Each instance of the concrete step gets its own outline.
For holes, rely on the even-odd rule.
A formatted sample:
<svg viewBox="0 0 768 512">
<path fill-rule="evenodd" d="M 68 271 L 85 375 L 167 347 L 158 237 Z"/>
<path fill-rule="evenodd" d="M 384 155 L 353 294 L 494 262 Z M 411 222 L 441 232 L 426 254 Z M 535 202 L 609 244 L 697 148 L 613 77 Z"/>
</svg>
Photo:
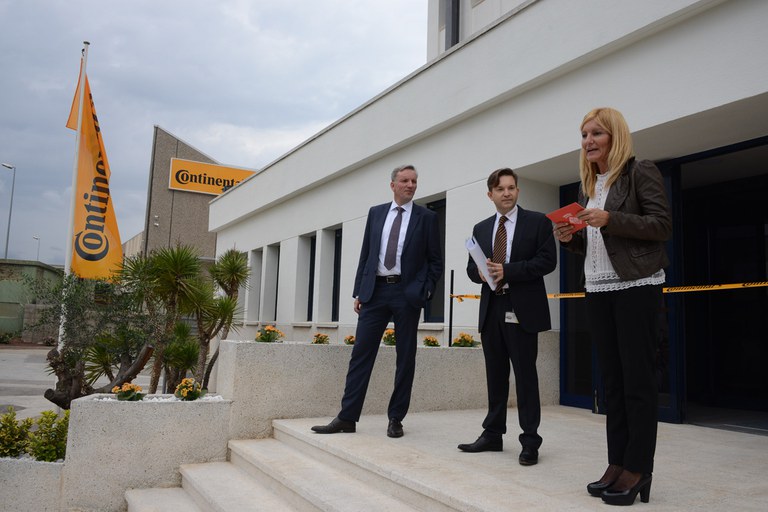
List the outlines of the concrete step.
<svg viewBox="0 0 768 512">
<path fill-rule="evenodd" d="M 128 506 L 128 512 L 176 512 L 180 511 L 189 512 L 202 512 L 190 496 L 181 488 L 156 488 L 152 489 L 135 489 L 126 491 L 125 496 Z"/>
<path fill-rule="evenodd" d="M 182 477 L 182 487 L 191 497 L 202 512 L 295 512 L 295 508 L 264 486 L 260 484 L 248 474 L 229 462 L 212 462 L 208 463 L 181 465 L 180 470 Z M 185 510 L 183 507 L 175 510 Z"/>
<path fill-rule="evenodd" d="M 505 451 L 470 454 L 459 451 L 455 446 L 460 442 L 472 442 L 475 438 L 470 434 L 456 432 L 456 441 L 449 442 L 445 435 L 436 436 L 434 424 L 410 416 L 405 428 L 405 437 L 397 439 L 386 438 L 386 417 L 369 416 L 362 419 L 358 424 L 357 432 L 352 434 L 319 435 L 310 431 L 311 425 L 325 423 L 327 419 L 294 419 L 273 421 L 273 435 L 275 439 L 342 472 L 354 472 L 356 477 L 395 494 L 418 510 L 433 511 L 498 512 L 514 509 L 527 510 L 570 510 L 572 495 L 562 496 L 560 491 L 547 490 L 546 466 L 522 467 L 517 461 L 519 447 L 514 444 Z"/>
<path fill-rule="evenodd" d="M 431 509 L 415 508 L 401 499 L 397 489 L 389 489 L 357 478 L 358 473 L 365 473 L 358 468 L 343 470 L 335 468 L 316 458 L 311 454 L 304 453 L 276 439 L 264 439 L 260 440 L 236 440 L 229 443 L 231 463 L 251 474 L 254 478 L 293 505 L 298 510 L 320 510 L 326 512 L 381 512 L 427 510 Z"/>
<path fill-rule="evenodd" d="M 432 455 L 400 444 L 398 439 L 389 439 L 383 432 L 368 432 L 359 430 L 355 434 L 318 435 L 309 430 L 307 421 L 275 420 L 273 424 L 273 437 L 277 441 L 319 461 L 338 472 L 352 474 L 358 479 L 385 492 L 396 495 L 404 502 L 418 510 L 434 512 L 452 512 L 457 510 L 478 511 L 483 510 L 472 503 L 471 495 L 467 500 L 455 499 L 447 491 L 452 488 L 462 488 L 468 475 L 454 475 L 450 464 Z M 415 475 L 408 474 L 410 469 L 415 471 Z"/>
</svg>

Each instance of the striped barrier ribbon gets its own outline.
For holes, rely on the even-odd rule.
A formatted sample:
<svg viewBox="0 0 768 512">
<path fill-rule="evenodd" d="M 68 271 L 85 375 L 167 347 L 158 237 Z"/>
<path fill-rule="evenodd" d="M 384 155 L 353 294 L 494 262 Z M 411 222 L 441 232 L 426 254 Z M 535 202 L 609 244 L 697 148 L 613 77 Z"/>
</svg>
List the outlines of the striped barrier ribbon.
<svg viewBox="0 0 768 512">
<path fill-rule="evenodd" d="M 663 293 L 679 293 L 692 292 L 713 291 L 764 287 L 768 287 L 768 281 L 760 282 L 735 283 L 723 284 L 700 285 L 669 287 L 663 287 Z M 571 293 L 559 293 L 547 294 L 548 299 L 558 299 L 581 298 L 585 297 L 585 292 L 575 292 Z M 465 299 L 479 299 L 481 295 L 475 294 L 459 294 L 449 296 L 461 303 Z"/>
</svg>

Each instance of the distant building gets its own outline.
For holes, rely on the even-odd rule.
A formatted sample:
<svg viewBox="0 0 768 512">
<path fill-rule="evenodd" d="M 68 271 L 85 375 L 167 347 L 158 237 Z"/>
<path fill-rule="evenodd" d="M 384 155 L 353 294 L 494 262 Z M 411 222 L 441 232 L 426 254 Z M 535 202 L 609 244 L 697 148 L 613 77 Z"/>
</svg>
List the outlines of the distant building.
<svg viewBox="0 0 768 512">
<path fill-rule="evenodd" d="M 215 160 L 159 127 L 155 125 L 153 140 L 144 231 L 123 243 L 124 256 L 128 257 L 139 253 L 148 254 L 157 249 L 181 244 L 195 248 L 203 260 L 211 261 L 215 259 L 216 249 L 216 234 L 208 230 L 208 206 L 215 193 L 220 193 L 232 185 L 232 180 L 227 177 L 230 173 L 253 174 L 252 170 L 222 167 Z M 192 176 L 191 181 L 198 183 L 198 187 L 180 184 L 171 173 L 173 159 L 188 161 L 193 165 L 213 164 L 199 178 Z M 205 187 L 204 180 L 214 185 Z M 218 182 L 219 190 L 214 190 Z M 203 194 L 198 190 L 207 190 Z"/>
<path fill-rule="evenodd" d="M 31 329 L 39 319 L 40 307 L 47 307 L 37 305 L 37 298 L 28 283 L 33 281 L 52 283 L 62 280 L 63 270 L 38 261 L 14 260 L 0 260 L 0 336 L 10 336 L 23 338 L 25 342 L 42 343 L 48 338 L 55 340 L 57 335 L 56 328 L 42 329 Z"/>
</svg>

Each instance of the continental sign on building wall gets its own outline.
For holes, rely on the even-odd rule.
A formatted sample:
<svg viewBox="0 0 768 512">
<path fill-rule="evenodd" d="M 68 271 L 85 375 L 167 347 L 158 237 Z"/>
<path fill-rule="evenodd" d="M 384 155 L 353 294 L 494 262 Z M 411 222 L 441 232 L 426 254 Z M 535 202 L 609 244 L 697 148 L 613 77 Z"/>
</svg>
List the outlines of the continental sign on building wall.
<svg viewBox="0 0 768 512">
<path fill-rule="evenodd" d="M 173 190 L 180 190 L 190 192 L 218 195 L 239 183 L 256 172 L 254 171 L 186 160 L 173 158 L 172 157 L 169 188 Z"/>
</svg>

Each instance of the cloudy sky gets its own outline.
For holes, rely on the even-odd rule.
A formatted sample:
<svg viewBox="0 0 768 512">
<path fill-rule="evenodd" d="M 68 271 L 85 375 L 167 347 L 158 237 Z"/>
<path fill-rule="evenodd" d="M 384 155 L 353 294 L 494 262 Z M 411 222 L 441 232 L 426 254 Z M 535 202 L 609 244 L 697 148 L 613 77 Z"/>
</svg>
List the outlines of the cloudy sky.
<svg viewBox="0 0 768 512">
<path fill-rule="evenodd" d="M 39 239 L 39 260 L 52 264 L 63 264 L 76 136 L 65 125 L 76 85 L 83 40 L 90 42 L 87 71 L 112 173 L 111 193 L 123 242 L 143 230 L 153 129 L 156 124 L 223 164 L 257 169 L 268 163 L 426 63 L 427 0 L 140 0 L 122 1 L 86 0 L 0 0 L 0 92 L 0 161 L 17 167 L 8 253 L 10 259 L 36 259 Z M 4 256 L 13 172 L 0 167 L 0 230 Z"/>
</svg>

